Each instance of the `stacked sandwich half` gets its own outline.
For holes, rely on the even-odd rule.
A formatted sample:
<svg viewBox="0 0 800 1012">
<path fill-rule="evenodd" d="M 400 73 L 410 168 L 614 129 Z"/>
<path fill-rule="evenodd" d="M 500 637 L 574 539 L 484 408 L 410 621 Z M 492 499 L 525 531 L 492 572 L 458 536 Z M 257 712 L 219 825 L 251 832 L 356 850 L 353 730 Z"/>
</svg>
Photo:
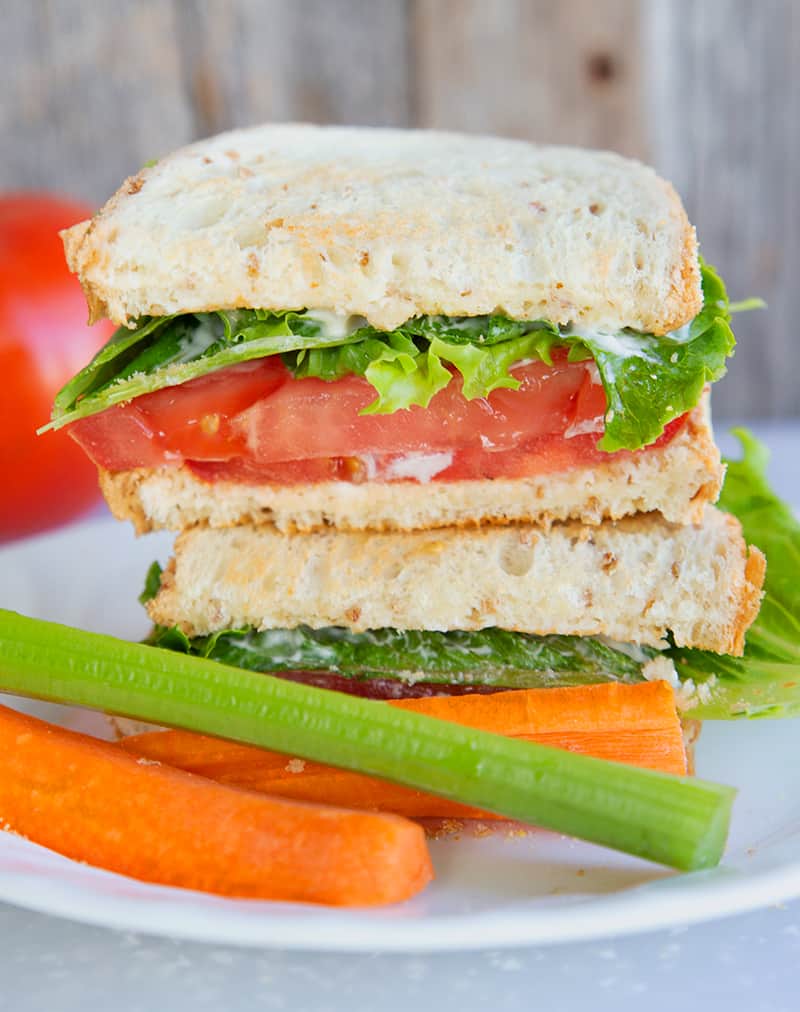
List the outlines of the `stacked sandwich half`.
<svg viewBox="0 0 800 1012">
<path fill-rule="evenodd" d="M 725 289 L 713 270 L 699 261 L 694 232 L 673 189 L 649 169 L 614 155 L 487 138 L 420 132 L 272 126 L 223 135 L 179 151 L 129 179 L 96 216 L 64 233 L 68 260 L 84 286 L 93 319 L 108 315 L 121 329 L 57 398 L 52 425 L 65 425 L 96 463 L 110 508 L 142 532 L 165 527 L 179 532 L 171 564 L 150 574 L 147 597 L 157 642 L 256 670 L 284 672 L 354 691 L 421 692 L 482 685 L 512 687 L 676 677 L 669 651 L 674 646 L 738 655 L 759 604 L 765 561 L 744 542 L 738 521 L 713 507 L 724 475 L 709 423 L 709 392 L 733 348 Z"/>
</svg>

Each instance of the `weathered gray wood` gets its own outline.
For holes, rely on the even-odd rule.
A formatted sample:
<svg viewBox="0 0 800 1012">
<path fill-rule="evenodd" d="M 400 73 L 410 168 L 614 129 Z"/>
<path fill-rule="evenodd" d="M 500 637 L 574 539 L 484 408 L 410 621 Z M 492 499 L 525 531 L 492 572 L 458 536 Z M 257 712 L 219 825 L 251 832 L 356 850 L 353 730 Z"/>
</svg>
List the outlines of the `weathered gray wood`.
<svg viewBox="0 0 800 1012">
<path fill-rule="evenodd" d="M 196 111 L 198 133 L 203 134 L 231 126 L 271 120 L 288 120 L 364 124 L 407 125 L 410 111 L 406 0 L 237 0 L 228 4 L 211 0 L 175 0 L 181 23 L 186 75 Z"/>
<path fill-rule="evenodd" d="M 757 293 L 769 302 L 769 311 L 742 315 L 734 321 L 740 345 L 728 376 L 714 391 L 716 416 L 800 415 L 800 342 L 797 322 L 800 315 L 800 202 L 797 177 L 800 170 L 800 4 L 772 0 L 719 0 L 703 3 L 686 0 L 649 0 L 645 10 L 644 49 L 651 54 L 648 103 L 652 153 L 657 167 L 675 182 L 697 227 L 704 255 L 721 269 L 735 298 Z"/>
<path fill-rule="evenodd" d="M 99 202 L 142 163 L 196 137 L 234 126 L 269 120 L 295 119 L 334 122 L 406 124 L 410 113 L 406 0 L 234 0 L 117 0 L 97 4 L 79 0 L 29 0 L 5 12 L 0 44 L 0 128 L 3 138 L 0 187 L 54 187 Z"/>
<path fill-rule="evenodd" d="M 0 187 L 55 188 L 98 203 L 114 191 L 124 177 L 137 170 L 142 163 L 191 138 L 192 114 L 183 85 L 175 40 L 177 35 L 172 6 L 159 0 L 118 0 L 114 3 L 88 3 L 82 0 L 26 0 L 4 6 L 0 42 L 0 134 L 4 140 L 0 168 Z"/>
<path fill-rule="evenodd" d="M 626 154 L 643 156 L 640 48 L 638 44 L 638 4 L 630 0 L 569 0 L 565 2 L 542 0 L 417 0 L 414 28 L 417 91 L 415 101 L 418 120 L 427 126 L 490 132 L 548 142 L 610 147 Z"/>
</svg>

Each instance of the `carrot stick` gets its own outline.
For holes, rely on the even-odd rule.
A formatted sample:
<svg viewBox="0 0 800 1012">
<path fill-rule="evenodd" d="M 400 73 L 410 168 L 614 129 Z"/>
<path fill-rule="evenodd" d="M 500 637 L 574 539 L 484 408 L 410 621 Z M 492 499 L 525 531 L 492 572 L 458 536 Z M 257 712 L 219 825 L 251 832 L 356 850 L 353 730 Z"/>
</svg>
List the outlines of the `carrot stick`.
<svg viewBox="0 0 800 1012">
<path fill-rule="evenodd" d="M 686 773 L 686 755 L 672 688 L 665 681 L 630 685 L 611 683 L 580 687 L 512 691 L 487 695 L 471 695 L 391 701 L 390 705 L 493 732 L 526 739 L 606 759 L 682 775 Z M 147 732 L 124 739 L 119 743 L 127 751 L 223 782 L 267 793 L 277 797 L 345 805 L 352 808 L 385 811 L 416 818 L 429 817 L 494 819 L 499 816 L 375 778 L 277 753 L 180 730 Z"/>
<path fill-rule="evenodd" d="M 157 731 L 135 736 L 120 743 L 132 754 L 179 768 L 220 783 L 296 801 L 340 805 L 358 810 L 384 812 L 416 818 L 475 818 L 497 820 L 503 817 L 377 778 L 251 747 L 231 745 L 231 758 L 223 755 L 229 743 L 184 731 Z M 248 751 L 249 755 L 235 755 L 239 750 Z M 217 755 L 218 759 L 209 761 L 208 754 Z M 199 755 L 192 754 L 195 746 L 199 747 Z M 156 742 L 157 737 L 168 741 Z"/>
<path fill-rule="evenodd" d="M 665 680 L 633 684 L 611 683 L 559 688 L 519 690 L 483 695 L 469 695 L 392 701 L 391 705 L 492 732 L 526 739 L 610 760 L 681 775 L 686 773 L 686 759 L 681 728 L 672 687 Z"/>
<path fill-rule="evenodd" d="M 228 786 L 134 756 L 118 747 L 0 707 L 0 824 L 4 827 L 66 856 L 141 880 L 236 897 L 299 901 L 344 906 L 378 905 L 403 901 L 421 890 L 433 875 L 421 827 L 397 816 L 358 812 L 279 799 Z"/>
</svg>

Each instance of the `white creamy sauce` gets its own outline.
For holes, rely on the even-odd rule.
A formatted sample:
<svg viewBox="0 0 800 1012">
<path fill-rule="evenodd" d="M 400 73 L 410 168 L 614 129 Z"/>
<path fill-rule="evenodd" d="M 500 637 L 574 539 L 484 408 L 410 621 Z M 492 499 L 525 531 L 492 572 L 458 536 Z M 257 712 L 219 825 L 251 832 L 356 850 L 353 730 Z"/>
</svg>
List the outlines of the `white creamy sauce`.
<svg viewBox="0 0 800 1012">
<path fill-rule="evenodd" d="M 195 327 L 185 332 L 180 338 L 181 362 L 189 362 L 201 356 L 203 352 L 217 340 L 218 336 L 215 329 L 208 320 L 204 320 Z"/>
<path fill-rule="evenodd" d="M 341 314 L 331 310 L 316 309 L 306 311 L 305 318 L 318 324 L 322 330 L 320 336 L 330 339 L 345 338 L 368 323 L 363 316 L 347 314 Z"/>
<path fill-rule="evenodd" d="M 374 480 L 378 472 L 378 463 L 375 455 L 367 453 L 368 454 L 362 454 L 359 458 L 365 468 L 365 474 L 366 480 Z"/>
<path fill-rule="evenodd" d="M 406 479 L 412 479 L 420 483 L 428 483 L 438 474 L 446 469 L 452 464 L 453 456 L 452 452 L 440 452 L 427 454 L 420 453 L 407 455 L 393 460 L 387 465 L 382 476 L 389 480 Z"/>
<path fill-rule="evenodd" d="M 602 382 L 597 364 L 592 360 L 588 360 L 585 364 L 586 370 L 590 378 L 592 384 L 598 386 L 602 386 Z"/>
<path fill-rule="evenodd" d="M 615 333 L 589 329 L 573 325 L 569 329 L 568 337 L 577 337 L 598 347 L 603 351 L 621 358 L 636 357 L 649 357 L 640 337 L 619 332 Z"/>
<path fill-rule="evenodd" d="M 691 335 L 690 330 L 692 321 L 691 321 L 680 328 L 671 332 L 667 335 L 669 339 L 675 342 L 683 344 L 688 343 L 691 339 Z"/>
<path fill-rule="evenodd" d="M 618 641 L 603 635 L 598 635 L 595 638 L 610 648 L 616 651 L 624 654 L 637 663 L 644 664 L 649 661 L 649 655 L 640 645 L 627 642 Z"/>
<path fill-rule="evenodd" d="M 605 428 L 604 418 L 602 414 L 593 418 L 574 423 L 567 428 L 564 432 L 564 438 L 569 439 L 578 436 L 595 433 L 603 433 Z"/>
</svg>

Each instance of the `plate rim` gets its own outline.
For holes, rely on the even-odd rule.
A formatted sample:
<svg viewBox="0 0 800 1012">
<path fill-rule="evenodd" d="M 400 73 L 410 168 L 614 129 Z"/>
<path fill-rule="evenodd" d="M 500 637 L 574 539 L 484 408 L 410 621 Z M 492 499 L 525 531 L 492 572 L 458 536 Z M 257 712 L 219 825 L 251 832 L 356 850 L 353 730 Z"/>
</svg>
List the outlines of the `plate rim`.
<svg viewBox="0 0 800 1012">
<path fill-rule="evenodd" d="M 800 897 L 800 861 L 746 873 L 724 866 L 709 872 L 688 873 L 651 881 L 616 893 L 603 894 L 600 903 L 594 894 L 582 894 L 566 902 L 533 911 L 513 908 L 464 914 L 433 915 L 425 919 L 380 918 L 380 911 L 316 908 L 306 904 L 287 905 L 261 901 L 227 899 L 173 887 L 152 885 L 97 868 L 90 871 L 113 886 L 116 882 L 136 885 L 137 894 L 118 891 L 111 908 L 85 907 L 87 887 L 63 875 L 46 878 L 47 890 L 41 890 L 42 874 L 0 868 L 0 901 L 28 910 L 94 926 L 201 943 L 241 947 L 327 953 L 405 953 L 474 951 L 595 941 L 706 922 L 746 913 Z M 15 842 L 63 862 L 68 872 L 78 863 L 16 836 Z M 337 920 L 337 931 L 321 935 L 320 916 Z M 204 917 L 196 917 L 195 901 L 214 908 Z M 92 890 L 93 900 L 107 898 L 103 891 Z"/>
</svg>

